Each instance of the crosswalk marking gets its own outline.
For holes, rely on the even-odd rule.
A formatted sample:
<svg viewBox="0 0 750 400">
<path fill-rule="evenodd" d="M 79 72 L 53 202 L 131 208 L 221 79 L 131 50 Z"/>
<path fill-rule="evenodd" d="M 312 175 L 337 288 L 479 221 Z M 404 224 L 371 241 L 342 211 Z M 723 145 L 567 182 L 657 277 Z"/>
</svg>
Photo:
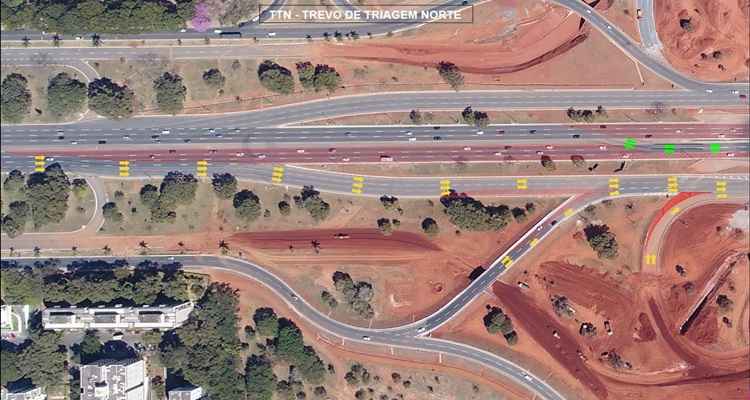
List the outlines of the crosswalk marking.
<svg viewBox="0 0 750 400">
<path fill-rule="evenodd" d="M 273 183 L 277 183 L 278 184 L 282 183 L 284 174 L 284 167 L 282 166 L 276 166 L 274 167 L 273 168 L 272 177 L 271 179 Z"/>
<path fill-rule="evenodd" d="M 656 263 L 656 255 L 654 254 L 649 254 L 645 256 L 645 263 L 648 265 L 655 265 Z"/>
<path fill-rule="evenodd" d="M 728 196 L 727 192 L 726 194 L 727 188 L 727 181 L 719 180 L 721 181 L 716 181 L 715 186 L 715 191 L 717 199 L 726 199 Z"/>
<path fill-rule="evenodd" d="M 675 215 L 679 213 L 681 209 L 678 207 L 673 207 L 670 211 L 672 215 Z"/>
<path fill-rule="evenodd" d="M 528 179 L 526 178 L 517 178 L 516 181 L 516 185 L 517 189 L 521 190 L 525 190 L 528 189 Z"/>
<path fill-rule="evenodd" d="M 197 176 L 202 177 L 206 177 L 208 172 L 208 162 L 205 160 L 199 160 L 196 162 L 196 166 Z"/>
<path fill-rule="evenodd" d="M 506 255 L 501 261 L 501 262 L 506 268 L 510 266 L 513 262 L 513 259 L 509 256 Z"/>
<path fill-rule="evenodd" d="M 441 196 L 445 196 L 450 194 L 451 190 L 451 184 L 450 180 L 441 180 L 440 183 L 440 190 Z"/>
<path fill-rule="evenodd" d="M 611 190 L 609 191 L 609 195 L 612 196 L 616 196 L 620 195 L 620 190 L 619 192 L 620 187 L 619 178 L 615 177 L 611 178 L 609 178 L 609 187 Z"/>
<path fill-rule="evenodd" d="M 351 188 L 352 193 L 357 194 L 362 194 L 364 186 L 364 177 L 362 176 L 353 176 L 352 189 Z"/>
<path fill-rule="evenodd" d="M 120 160 L 119 163 L 119 176 L 122 177 L 127 177 L 130 175 L 129 172 L 129 168 L 130 162 L 127 160 Z"/>
<path fill-rule="evenodd" d="M 669 176 L 667 180 L 667 188 L 669 193 L 678 193 L 679 191 L 679 187 L 678 178 L 675 176 Z"/>
<path fill-rule="evenodd" d="M 34 164 L 35 166 L 34 171 L 37 172 L 44 172 L 45 168 L 45 159 L 46 159 L 44 155 L 36 155 Z"/>
<path fill-rule="evenodd" d="M 569 208 L 564 211 L 564 215 L 565 217 L 569 217 L 574 214 L 574 210 L 570 208 Z"/>
<path fill-rule="evenodd" d="M 535 238 L 530 241 L 530 247 L 534 247 L 539 241 L 539 239 L 537 238 Z"/>
</svg>

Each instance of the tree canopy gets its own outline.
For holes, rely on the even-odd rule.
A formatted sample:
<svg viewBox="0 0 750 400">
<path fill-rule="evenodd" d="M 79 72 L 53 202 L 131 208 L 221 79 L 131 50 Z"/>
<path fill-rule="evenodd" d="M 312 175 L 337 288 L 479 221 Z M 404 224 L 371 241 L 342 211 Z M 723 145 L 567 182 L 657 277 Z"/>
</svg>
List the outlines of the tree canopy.
<svg viewBox="0 0 750 400">
<path fill-rule="evenodd" d="M 291 94 L 294 90 L 294 80 L 290 70 L 270 60 L 266 60 L 260 64 L 257 71 L 260 82 L 265 88 L 271 91 L 282 94 Z"/>
<path fill-rule="evenodd" d="M 175 114 L 184 110 L 184 102 L 186 97 L 187 89 L 183 84 L 183 80 L 181 76 L 167 72 L 155 80 L 153 86 L 156 96 L 156 102 L 160 111 L 171 114 Z"/>
<path fill-rule="evenodd" d="M 203 73 L 202 78 L 205 83 L 210 86 L 216 89 L 220 89 L 224 87 L 226 79 L 220 70 L 216 68 L 211 68 Z"/>
<path fill-rule="evenodd" d="M 442 61 L 437 66 L 438 72 L 442 79 L 451 86 L 454 90 L 458 90 L 464 83 L 464 78 L 459 69 L 454 63 Z"/>
<path fill-rule="evenodd" d="M 511 213 L 508 207 L 504 205 L 496 206 L 486 206 L 480 201 L 467 196 L 454 195 L 445 196 L 440 200 L 444 207 L 444 212 L 449 216 L 451 223 L 461 229 L 471 231 L 480 231 L 501 230 L 507 226 L 511 218 Z"/>
<path fill-rule="evenodd" d="M 11 73 L 5 77 L 0 85 L 0 95 L 1 99 L 0 110 L 0 120 L 9 123 L 20 123 L 30 111 L 31 103 L 31 93 L 27 86 L 28 82 L 25 76 L 17 73 Z"/>
<path fill-rule="evenodd" d="M 72 77 L 66 73 L 62 72 L 54 76 L 49 82 L 47 89 L 47 102 L 49 110 L 55 118 L 61 119 L 76 113 L 83 111 L 87 96 L 87 91 L 86 84 Z"/>
<path fill-rule="evenodd" d="M 67 177 L 62 168 L 58 163 L 54 163 L 47 166 L 43 172 L 34 172 L 27 178 L 26 193 L 27 202 L 31 210 L 31 216 L 35 227 L 40 227 L 52 223 L 60 223 L 64 218 L 68 208 L 68 200 L 70 192 L 70 182 Z"/>
<path fill-rule="evenodd" d="M 89 108 L 98 114 L 111 119 L 122 119 L 131 117 L 134 113 L 135 109 L 135 95 L 133 91 L 126 86 L 121 86 L 114 82 L 108 78 L 100 78 L 91 82 L 88 87 L 88 92 Z"/>
<path fill-rule="evenodd" d="M 225 199 L 229 199 L 233 197 L 237 191 L 237 180 L 232 174 L 228 173 L 222 173 L 220 174 L 214 174 L 212 180 L 212 186 L 214 191 L 219 198 Z"/>
<path fill-rule="evenodd" d="M 248 222 L 254 221 L 256 219 L 260 216 L 262 208 L 261 209 L 260 198 L 251 191 L 247 190 L 243 190 L 234 194 L 233 204 L 237 216 Z"/>
<path fill-rule="evenodd" d="M 612 259 L 616 258 L 618 254 L 618 244 L 616 240 L 615 234 L 610 231 L 608 225 L 599 225 L 589 224 L 584 230 L 587 240 L 592 249 L 596 251 L 599 258 Z"/>
</svg>

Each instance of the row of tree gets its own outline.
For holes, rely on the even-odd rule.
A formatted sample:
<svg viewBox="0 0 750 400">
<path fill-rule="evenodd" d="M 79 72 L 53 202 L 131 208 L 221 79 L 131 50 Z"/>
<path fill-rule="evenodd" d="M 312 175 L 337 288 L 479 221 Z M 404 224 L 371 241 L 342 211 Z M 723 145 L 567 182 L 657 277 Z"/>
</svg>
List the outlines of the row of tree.
<svg viewBox="0 0 750 400">
<path fill-rule="evenodd" d="M 193 17 L 195 10 L 195 0 L 180 0 L 173 2 L 154 0 L 137 0 L 118 2 L 102 2 L 95 0 L 76 0 L 61 2 L 46 0 L 2 0 L 0 5 L 1 9 L 1 21 L 4 29 L 32 29 L 41 31 L 70 34 L 95 32 L 100 33 L 133 33 L 167 31 L 174 31 L 185 26 L 185 22 Z"/>
<path fill-rule="evenodd" d="M 299 81 L 303 89 L 317 91 L 326 90 L 331 93 L 341 86 L 341 76 L 334 68 L 324 64 L 319 64 L 314 66 L 309 62 L 296 63 L 296 68 Z M 270 91 L 282 94 L 290 94 L 294 92 L 295 84 L 291 71 L 285 67 L 277 63 L 270 60 L 266 60 L 260 64 L 257 71 L 258 79 L 263 86 Z"/>
</svg>

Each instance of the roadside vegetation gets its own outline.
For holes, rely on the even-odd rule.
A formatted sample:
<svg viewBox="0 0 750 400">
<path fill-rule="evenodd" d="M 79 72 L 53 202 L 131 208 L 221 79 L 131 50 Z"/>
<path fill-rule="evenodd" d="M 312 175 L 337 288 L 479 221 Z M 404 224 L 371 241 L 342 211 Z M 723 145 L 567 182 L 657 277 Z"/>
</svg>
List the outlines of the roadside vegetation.
<svg viewBox="0 0 750 400">
<path fill-rule="evenodd" d="M 374 294 L 374 288 L 369 282 L 361 281 L 354 281 L 348 273 L 337 271 L 332 276 L 334 286 L 338 294 L 341 295 L 344 302 L 350 311 L 363 319 L 371 319 L 375 315 L 374 310 L 370 302 L 373 298 Z M 329 295 L 325 296 L 321 293 L 321 297 L 324 303 L 327 299 L 329 307 L 336 308 L 332 305 L 339 303 Z"/>
<path fill-rule="evenodd" d="M 509 316 L 505 314 L 501 308 L 493 306 L 487 306 L 487 312 L 483 319 L 484 325 L 488 333 L 493 334 L 499 334 L 503 335 L 509 345 L 514 345 L 518 342 L 518 337 L 511 320 Z"/>
</svg>

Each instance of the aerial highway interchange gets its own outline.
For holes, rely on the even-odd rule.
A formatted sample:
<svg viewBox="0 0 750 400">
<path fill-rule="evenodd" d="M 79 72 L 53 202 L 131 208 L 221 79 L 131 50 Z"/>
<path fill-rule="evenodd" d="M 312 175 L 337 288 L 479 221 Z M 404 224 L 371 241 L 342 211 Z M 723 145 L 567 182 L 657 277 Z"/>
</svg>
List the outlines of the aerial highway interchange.
<svg viewBox="0 0 750 400">
<path fill-rule="evenodd" d="M 576 176 L 392 177 L 328 172 L 291 164 L 339 163 L 384 162 L 487 161 L 538 161 L 541 155 L 562 161 L 576 155 L 591 161 L 613 161 L 717 158 L 724 160 L 747 159 L 750 149 L 748 124 L 643 123 L 547 124 L 491 125 L 483 129 L 457 125 L 399 126 L 316 126 L 314 121 L 361 114 L 423 110 L 460 110 L 467 106 L 485 110 L 564 110 L 570 107 L 604 107 L 608 109 L 644 109 L 660 103 L 669 108 L 747 108 L 748 83 L 703 83 L 679 73 L 648 49 L 636 43 L 595 10 L 579 0 L 557 0 L 559 4 L 580 15 L 634 60 L 675 85 L 675 90 L 572 89 L 402 92 L 337 97 L 252 111 L 212 115 L 148 115 L 123 121 L 90 118 L 71 123 L 2 125 L 2 170 L 30 169 L 39 158 L 49 164 L 55 162 L 84 177 L 117 176 L 118 162 L 129 161 L 131 177 L 155 177 L 176 169 L 193 172 L 197 161 L 207 162 L 210 172 L 231 172 L 234 176 L 256 182 L 297 187 L 312 185 L 320 191 L 352 195 L 352 178 L 361 177 L 361 196 L 437 197 L 445 194 L 446 188 L 459 193 L 568 198 L 487 266 L 487 270 L 437 311 L 411 324 L 384 329 L 361 328 L 339 322 L 320 313 L 281 279 L 258 264 L 239 259 L 209 255 L 149 255 L 150 260 L 229 269 L 250 277 L 268 287 L 315 327 L 343 339 L 450 354 L 490 367 L 546 399 L 564 399 L 563 395 L 540 377 L 518 365 L 493 354 L 463 344 L 428 338 L 429 334 L 455 316 L 545 238 L 587 206 L 609 198 L 671 195 L 676 192 L 669 184 L 677 181 L 678 192 L 706 192 L 737 199 L 748 199 L 748 173 L 714 174 L 672 173 L 632 174 L 624 173 L 589 176 L 583 180 Z M 269 45 L 196 46 L 169 48 L 2 48 L 3 64 L 69 64 L 80 67 L 89 79 L 97 77 L 86 61 L 167 54 L 177 59 L 294 56 L 296 44 L 284 43 Z M 345 25 L 297 26 L 250 23 L 239 28 L 244 37 L 305 39 L 309 35 L 317 39 L 326 31 L 356 29 Z M 120 35 L 111 39 L 155 39 L 202 38 L 207 34 L 189 31 Z M 29 248 L 31 243 L 53 243 L 55 234 L 41 235 L 32 240 L 3 238 L 4 249 L 9 245 L 18 249 Z M 379 34 L 411 27 L 407 24 L 355 26 L 357 30 Z M 3 42 L 40 35 L 32 32 L 2 32 Z M 637 139 L 637 146 L 629 150 L 622 145 L 628 139 Z M 657 47 L 653 31 L 645 47 Z M 474 2 L 450 1 L 445 5 L 470 5 Z M 272 179 L 279 167 L 283 169 L 283 179 Z M 133 265 L 143 259 L 133 256 L 127 260 Z M 275 2 L 270 9 L 282 8 L 284 2 Z M 674 145 L 668 155 L 664 145 Z M 354 7 L 343 0 L 341 7 Z"/>
</svg>

